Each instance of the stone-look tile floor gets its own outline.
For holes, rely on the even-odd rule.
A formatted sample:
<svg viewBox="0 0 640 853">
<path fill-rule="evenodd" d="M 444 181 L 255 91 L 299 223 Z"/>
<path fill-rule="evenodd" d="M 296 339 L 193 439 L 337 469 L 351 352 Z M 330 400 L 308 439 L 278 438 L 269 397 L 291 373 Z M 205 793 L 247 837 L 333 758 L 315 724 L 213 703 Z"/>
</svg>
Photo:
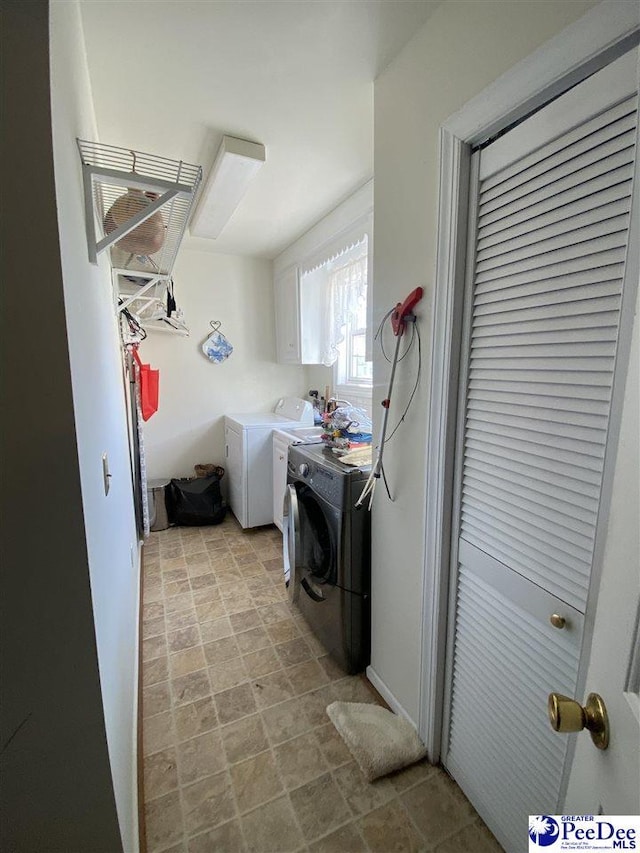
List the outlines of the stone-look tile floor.
<svg viewBox="0 0 640 853">
<path fill-rule="evenodd" d="M 212 853 L 308 851 L 312 853 L 347 851 L 437 851 L 443 853 L 497 853 L 501 850 L 461 792 L 444 772 L 424 762 L 371 784 L 366 782 L 324 711 L 333 700 L 377 702 L 363 677 L 346 677 L 327 656 L 296 609 L 289 605 L 282 578 L 281 535 L 275 527 L 245 532 L 230 514 L 222 525 L 202 528 L 174 528 L 151 535 L 144 548 L 143 659 L 143 718 L 145 807 L 148 853 Z"/>
</svg>

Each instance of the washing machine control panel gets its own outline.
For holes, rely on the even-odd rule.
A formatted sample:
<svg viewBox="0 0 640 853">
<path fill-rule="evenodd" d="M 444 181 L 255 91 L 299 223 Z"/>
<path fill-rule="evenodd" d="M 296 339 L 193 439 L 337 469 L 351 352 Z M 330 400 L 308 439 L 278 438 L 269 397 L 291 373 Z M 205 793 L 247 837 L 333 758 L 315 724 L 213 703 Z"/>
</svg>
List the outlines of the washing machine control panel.
<svg viewBox="0 0 640 853">
<path fill-rule="evenodd" d="M 343 497 L 343 485 L 342 478 L 331 471 L 320 465 L 303 461 L 297 462 L 290 460 L 288 467 L 290 475 L 309 485 L 316 493 L 334 505 L 340 505 Z"/>
<path fill-rule="evenodd" d="M 315 492 L 334 506 L 338 506 L 342 505 L 344 485 L 342 478 L 327 470 L 321 467 L 316 467 L 308 481 L 312 486 Z"/>
<path fill-rule="evenodd" d="M 341 470 L 336 462 L 331 459 L 326 459 L 322 449 L 315 446 L 309 448 L 290 446 L 289 453 L 288 469 L 290 480 L 298 480 L 306 484 L 319 496 L 335 507 L 342 508 L 349 499 L 349 495 L 358 485 L 350 486 L 350 482 L 356 478 L 364 482 L 366 474 L 349 469 Z"/>
</svg>

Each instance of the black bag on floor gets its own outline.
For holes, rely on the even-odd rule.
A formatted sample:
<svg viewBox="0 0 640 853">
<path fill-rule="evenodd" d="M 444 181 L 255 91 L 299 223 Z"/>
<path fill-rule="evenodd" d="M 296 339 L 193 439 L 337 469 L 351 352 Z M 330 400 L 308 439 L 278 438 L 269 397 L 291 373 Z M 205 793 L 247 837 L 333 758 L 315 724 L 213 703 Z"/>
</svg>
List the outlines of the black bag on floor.
<svg viewBox="0 0 640 853">
<path fill-rule="evenodd" d="M 226 512 L 226 505 L 221 494 L 219 474 L 213 474 L 209 476 L 189 479 L 172 479 L 168 487 L 167 506 L 170 523 L 182 526 L 214 525 L 220 523 L 224 520 Z"/>
</svg>

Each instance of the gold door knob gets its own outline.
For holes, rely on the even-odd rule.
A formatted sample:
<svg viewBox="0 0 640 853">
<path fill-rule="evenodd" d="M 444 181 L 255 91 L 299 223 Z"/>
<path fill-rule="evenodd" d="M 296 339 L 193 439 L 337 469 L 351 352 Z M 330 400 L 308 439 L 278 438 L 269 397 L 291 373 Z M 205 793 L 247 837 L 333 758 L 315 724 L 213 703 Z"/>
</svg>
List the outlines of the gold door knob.
<svg viewBox="0 0 640 853">
<path fill-rule="evenodd" d="M 593 743 L 599 749 L 607 749 L 609 742 L 609 727 L 607 711 L 603 700 L 598 694 L 592 693 L 587 697 L 586 705 L 582 707 L 577 701 L 561 694 L 551 693 L 548 699 L 548 712 L 551 725 L 554 730 L 560 732 L 576 732 L 586 728 L 590 732 Z"/>
<path fill-rule="evenodd" d="M 552 626 L 558 629 L 563 629 L 566 625 L 566 618 L 556 613 L 551 615 L 549 620 Z"/>
</svg>

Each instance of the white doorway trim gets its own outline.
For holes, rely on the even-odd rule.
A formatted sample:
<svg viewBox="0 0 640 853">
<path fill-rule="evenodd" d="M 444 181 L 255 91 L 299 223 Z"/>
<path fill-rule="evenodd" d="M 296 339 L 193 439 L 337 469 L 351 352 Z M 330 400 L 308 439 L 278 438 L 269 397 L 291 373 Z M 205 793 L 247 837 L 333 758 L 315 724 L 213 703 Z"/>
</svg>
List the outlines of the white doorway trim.
<svg viewBox="0 0 640 853">
<path fill-rule="evenodd" d="M 430 406 L 427 433 L 427 468 L 422 632 L 422 656 L 418 729 L 433 762 L 440 760 L 444 687 L 453 469 L 462 304 L 466 247 L 467 191 L 471 148 L 514 125 L 545 104 L 617 58 L 640 41 L 640 10 L 635 3 L 605 0 L 507 72 L 447 120 L 440 130 L 439 203 L 434 305 L 432 327 Z"/>
</svg>

